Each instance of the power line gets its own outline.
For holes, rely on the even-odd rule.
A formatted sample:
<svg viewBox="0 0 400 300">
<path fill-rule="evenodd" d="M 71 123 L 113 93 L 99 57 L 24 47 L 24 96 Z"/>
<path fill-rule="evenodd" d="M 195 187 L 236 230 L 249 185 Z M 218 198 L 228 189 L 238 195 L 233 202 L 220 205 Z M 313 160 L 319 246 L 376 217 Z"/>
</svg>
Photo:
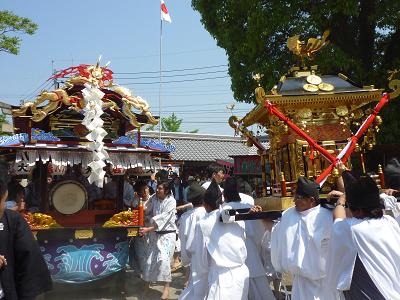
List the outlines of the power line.
<svg viewBox="0 0 400 300">
<path fill-rule="evenodd" d="M 226 84 L 204 85 L 197 85 L 197 83 L 195 87 L 185 86 L 180 87 L 179 90 L 190 89 L 190 91 L 195 91 L 194 88 L 206 88 L 208 91 L 210 87 L 224 87 L 228 86 Z M 135 88 L 135 91 L 154 91 L 154 88 L 150 88 L 143 87 L 139 88 Z M 173 88 L 174 90 L 177 88 Z M 201 89 L 200 91 L 202 91 Z"/>
<path fill-rule="evenodd" d="M 216 71 L 203 72 L 191 73 L 182 74 L 170 75 L 164 75 L 161 77 L 166 78 L 178 77 L 187 76 L 192 76 L 208 74 L 213 74 L 218 73 L 227 72 L 227 70 L 220 70 Z M 133 79 L 148 79 L 159 78 L 159 76 L 146 76 L 142 77 L 115 77 L 114 79 L 120 80 Z"/>
<path fill-rule="evenodd" d="M 189 121 L 187 122 L 183 121 L 182 124 L 228 124 L 228 121 L 201 121 L 197 122 L 193 121 Z"/>
<path fill-rule="evenodd" d="M 188 53 L 209 52 L 214 51 L 218 51 L 221 49 L 217 48 L 210 48 L 206 49 L 200 49 L 183 51 L 167 52 L 163 53 L 164 56 L 168 56 L 179 55 Z M 108 60 L 131 60 L 143 58 L 157 57 L 160 55 L 158 54 L 151 54 L 147 55 L 130 56 L 122 57 L 107 57 Z M 93 57 L 89 58 L 77 58 L 72 57 L 68 59 L 61 59 L 63 58 L 57 59 L 53 59 L 54 62 L 61 62 L 66 61 L 70 62 L 77 61 L 84 61 L 91 62 L 93 61 Z"/>
<path fill-rule="evenodd" d="M 208 110 L 189 110 L 185 111 L 169 110 L 164 110 L 164 112 L 175 113 L 205 113 L 203 112 L 212 113 L 216 113 L 220 114 L 225 113 L 230 113 L 230 110 L 229 112 L 227 108 L 226 111 L 222 111 Z M 245 112 L 249 110 L 243 109 L 235 109 L 234 112 Z"/>
<path fill-rule="evenodd" d="M 163 84 L 170 83 L 190 82 L 196 81 L 200 81 L 217 79 L 226 78 L 230 76 L 217 76 L 215 77 L 202 78 L 194 79 L 177 80 L 167 81 L 162 81 Z M 156 82 L 140 82 L 124 83 L 124 85 L 142 85 L 153 84 L 157 84 L 161 83 L 158 81 L 154 81 Z"/>
<path fill-rule="evenodd" d="M 52 82 L 48 81 L 46 81 L 43 83 L 37 88 L 32 92 L 28 94 L 24 97 L 23 96 L 22 100 L 28 99 L 30 97 L 35 95 L 39 90 L 43 90 L 46 86 L 49 87 L 52 85 Z"/>
<path fill-rule="evenodd" d="M 189 68 L 179 69 L 165 70 L 161 71 L 164 73 L 175 72 L 188 71 L 205 69 L 222 67 L 226 67 L 229 65 L 224 64 L 222 65 L 216 65 L 199 67 Z M 140 72 L 114 72 L 114 74 L 124 75 L 131 74 L 129 75 L 142 74 L 154 74 L 154 73 L 158 74 L 160 72 L 158 71 L 144 71 Z"/>
<path fill-rule="evenodd" d="M 198 96 L 205 96 L 222 95 L 232 95 L 232 92 L 221 92 L 217 93 L 195 93 L 177 94 L 163 94 L 163 96 L 172 97 L 181 97 Z M 157 96 L 157 94 L 153 94 L 141 93 L 144 98 L 144 94 L 147 97 L 153 96 L 153 97 Z"/>
<path fill-rule="evenodd" d="M 222 105 L 231 104 L 231 102 L 223 102 L 217 103 L 213 102 L 215 103 L 205 103 L 189 104 L 185 104 L 185 107 L 195 106 L 204 105 L 210 106 L 213 105 L 211 106 L 218 105 Z M 184 105 L 164 105 L 162 106 L 163 108 L 168 107 L 181 107 Z M 153 108 L 158 108 L 158 106 L 153 106 Z"/>
</svg>

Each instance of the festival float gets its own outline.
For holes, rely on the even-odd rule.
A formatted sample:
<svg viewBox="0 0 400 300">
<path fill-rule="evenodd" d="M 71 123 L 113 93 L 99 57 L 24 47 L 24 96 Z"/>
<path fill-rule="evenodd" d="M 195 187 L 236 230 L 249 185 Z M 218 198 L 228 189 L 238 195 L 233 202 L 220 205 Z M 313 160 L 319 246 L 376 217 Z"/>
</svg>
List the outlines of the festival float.
<svg viewBox="0 0 400 300">
<path fill-rule="evenodd" d="M 298 35 L 288 39 L 287 46 L 291 52 L 298 57 L 299 64 L 291 68 L 267 94 L 260 84 L 262 74 L 252 76 L 259 84 L 255 90 L 256 106 L 242 118 L 233 115 L 229 120 L 229 124 L 236 132 L 246 138 L 249 146 L 254 145 L 258 148 L 263 171 L 267 160 L 271 167 L 271 194 L 267 195 L 265 171 L 263 173 L 263 193 L 257 201 L 265 210 L 283 210 L 293 205 L 293 192 L 298 176 L 304 176 L 315 179 L 320 185 L 322 194 L 327 194 L 332 188 L 338 176 L 336 165 L 339 160 L 351 167 L 350 155 L 353 163 L 365 172 L 364 152 L 373 148 L 376 142 L 375 136 L 383 119 L 378 114 L 382 107 L 400 94 L 400 80 L 394 79 L 394 73 L 389 77 L 390 93 L 372 86 L 362 86 L 354 82 L 344 74 L 326 75 L 320 73 L 317 66 L 307 65 L 318 51 L 327 44 L 328 30 L 320 38 L 311 38 L 306 42 L 300 41 Z M 249 128 L 252 124 L 264 127 L 270 141 L 270 148 L 265 148 Z M 383 188 L 384 182 L 381 166 L 374 177 Z"/>
<path fill-rule="evenodd" d="M 106 66 L 102 67 L 99 60 L 96 65 L 81 65 L 68 68 L 52 76 L 49 80 L 64 78 L 65 82 L 62 87 L 49 91 L 42 91 L 35 100 L 13 108 L 12 112 L 15 135 L 0 138 L 0 155 L 10 164 L 10 172 L 16 180 L 30 178 L 27 188 L 32 188 L 39 201 L 36 213 L 24 213 L 25 218 L 30 226 L 41 248 L 44 257 L 54 281 L 64 283 L 87 282 L 103 278 L 125 268 L 128 257 L 128 239 L 138 234 L 139 227 L 143 225 L 143 205 L 131 211 L 123 211 L 124 175 L 147 176 L 159 168 L 156 159 L 169 157 L 169 153 L 174 150 L 174 146 L 153 140 L 140 138 L 140 128 L 146 124 L 157 124 L 159 119 L 153 116 L 146 101 L 140 97 L 132 94 L 130 90 L 113 83 L 113 72 Z"/>
</svg>

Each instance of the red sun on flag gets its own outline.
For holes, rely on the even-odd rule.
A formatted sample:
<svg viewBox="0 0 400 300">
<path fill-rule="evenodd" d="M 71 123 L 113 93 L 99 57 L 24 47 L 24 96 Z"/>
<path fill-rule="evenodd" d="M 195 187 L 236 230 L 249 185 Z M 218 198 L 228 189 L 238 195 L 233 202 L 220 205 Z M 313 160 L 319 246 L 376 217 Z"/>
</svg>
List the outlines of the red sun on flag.
<svg viewBox="0 0 400 300">
<path fill-rule="evenodd" d="M 161 2 L 161 20 L 164 21 L 171 23 L 172 21 L 167 8 L 164 2 L 164 0 L 160 0 Z"/>
</svg>

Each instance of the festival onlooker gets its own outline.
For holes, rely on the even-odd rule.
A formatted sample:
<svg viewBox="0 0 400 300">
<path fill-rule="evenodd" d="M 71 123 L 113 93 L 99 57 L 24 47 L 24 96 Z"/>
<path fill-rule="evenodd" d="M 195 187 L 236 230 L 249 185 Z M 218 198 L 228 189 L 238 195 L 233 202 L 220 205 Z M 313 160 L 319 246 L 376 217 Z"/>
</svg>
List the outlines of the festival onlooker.
<svg viewBox="0 0 400 300">
<path fill-rule="evenodd" d="M 19 213 L 5 209 L 5 202 L 8 196 L 8 190 L 7 186 L 9 179 L 7 167 L 1 163 L 0 168 L 0 299 L 14 300 L 23 299 L 33 299 L 40 294 L 52 288 L 52 283 L 49 272 L 38 245 L 33 236 L 31 231 L 26 222 Z"/>
<path fill-rule="evenodd" d="M 135 191 L 130 179 L 130 177 L 129 175 L 125 175 L 124 177 L 123 190 L 123 201 L 124 205 L 126 208 L 130 208 L 132 209 L 137 208 L 138 204 L 139 204 L 136 198 L 134 193 Z"/>
<path fill-rule="evenodd" d="M 153 173 L 150 176 L 150 180 L 148 182 L 149 189 L 150 195 L 152 195 L 156 192 L 157 188 L 157 184 L 156 175 L 157 174 Z"/>
<path fill-rule="evenodd" d="M 188 199 L 188 198 L 187 194 L 189 189 L 192 184 L 197 183 L 195 178 L 192 176 L 188 176 L 187 181 L 187 185 L 184 189 L 183 194 L 184 192 L 184 199 L 186 203 L 191 202 Z"/>
<path fill-rule="evenodd" d="M 31 178 L 25 190 L 25 198 L 27 209 L 28 211 L 33 213 L 41 211 L 40 210 L 41 201 L 40 186 L 40 182 L 41 174 L 40 169 L 39 167 L 35 167 L 32 171 Z"/>
<path fill-rule="evenodd" d="M 24 193 L 24 189 L 16 180 L 12 180 L 9 184 L 8 186 L 8 190 L 9 192 L 7 201 L 5 203 L 5 208 L 20 212 L 25 210 Z"/>
<path fill-rule="evenodd" d="M 130 265 L 134 271 L 137 275 L 142 276 L 144 268 L 144 262 L 145 264 L 144 257 L 146 252 L 146 248 L 148 243 L 147 236 L 138 236 L 140 237 L 135 237 L 131 239 L 129 247 L 129 257 Z M 135 198 L 139 201 L 143 201 L 143 206 L 149 200 L 150 196 L 150 189 L 145 181 L 137 181 L 135 184 Z M 146 220 L 145 226 L 151 226 L 150 220 Z"/>
<path fill-rule="evenodd" d="M 176 202 L 171 193 L 168 183 L 158 183 L 157 191 L 145 204 L 145 216 L 151 226 L 140 228 L 140 235 L 148 235 L 148 245 L 144 256 L 145 262 L 143 268 L 143 279 L 147 282 L 165 282 L 161 299 L 167 299 L 169 296 L 169 285 L 171 281 L 171 263 L 174 253 L 176 237 L 176 226 L 175 222 L 176 206 Z"/>
<path fill-rule="evenodd" d="M 345 193 L 340 196 L 333 214 L 335 219 L 333 227 L 330 248 L 331 255 L 327 264 L 328 274 L 327 281 L 332 288 L 343 292 L 346 299 L 400 299 L 400 228 L 398 224 L 391 216 L 383 215 L 383 203 L 379 196 L 379 190 L 374 180 L 368 176 L 364 176 L 350 182 L 345 180 Z M 346 218 L 345 205 L 348 205 L 351 215 Z"/>
<path fill-rule="evenodd" d="M 171 183 L 171 190 L 174 197 L 177 203 L 177 207 L 178 206 L 184 203 L 184 194 L 183 192 L 184 188 L 178 175 L 176 174 L 174 174 L 173 180 Z"/>
</svg>

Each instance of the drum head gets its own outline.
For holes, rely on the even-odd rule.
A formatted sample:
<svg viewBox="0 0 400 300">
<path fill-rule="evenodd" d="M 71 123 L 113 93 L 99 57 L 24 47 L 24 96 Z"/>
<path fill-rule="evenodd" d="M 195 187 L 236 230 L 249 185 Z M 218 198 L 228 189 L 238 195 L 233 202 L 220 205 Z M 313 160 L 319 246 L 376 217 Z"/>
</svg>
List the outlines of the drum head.
<svg viewBox="0 0 400 300">
<path fill-rule="evenodd" d="M 87 192 L 83 185 L 76 181 L 70 180 L 57 183 L 52 189 L 50 193 L 50 198 L 54 208 L 59 212 L 67 215 L 76 213 L 80 211 L 85 205 L 87 201 Z"/>
</svg>

